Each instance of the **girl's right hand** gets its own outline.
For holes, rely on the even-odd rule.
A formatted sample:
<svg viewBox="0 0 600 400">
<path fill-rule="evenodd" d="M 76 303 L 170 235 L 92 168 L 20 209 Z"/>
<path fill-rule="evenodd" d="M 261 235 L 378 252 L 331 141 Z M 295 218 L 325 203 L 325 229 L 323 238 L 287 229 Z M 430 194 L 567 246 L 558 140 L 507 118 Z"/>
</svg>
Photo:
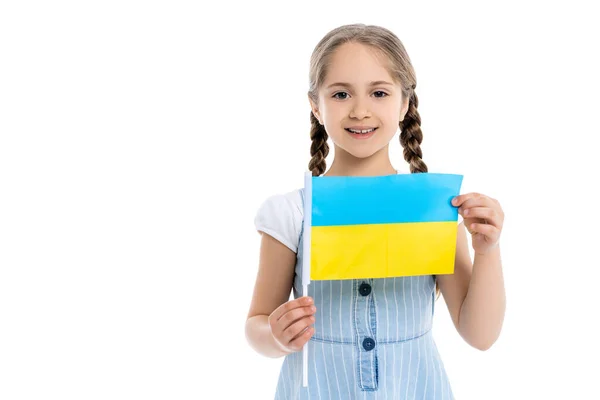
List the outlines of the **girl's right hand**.
<svg viewBox="0 0 600 400">
<path fill-rule="evenodd" d="M 312 298 L 305 296 L 284 303 L 280 306 L 269 315 L 268 320 L 272 335 L 276 342 L 285 352 L 290 353 L 300 351 L 314 333 L 314 327 L 310 326 L 316 321 L 314 315 L 316 311 L 316 307 L 314 307 Z"/>
</svg>

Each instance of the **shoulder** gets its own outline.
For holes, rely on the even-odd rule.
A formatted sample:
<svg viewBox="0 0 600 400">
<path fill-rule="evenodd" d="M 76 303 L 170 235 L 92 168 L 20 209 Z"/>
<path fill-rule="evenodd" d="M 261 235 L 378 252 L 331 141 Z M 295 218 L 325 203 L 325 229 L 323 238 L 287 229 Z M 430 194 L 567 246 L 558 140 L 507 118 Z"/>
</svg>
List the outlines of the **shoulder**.
<svg viewBox="0 0 600 400">
<path fill-rule="evenodd" d="M 291 214 L 303 216 L 303 208 L 302 189 L 297 189 L 289 192 L 275 194 L 267 197 L 259 207 L 259 212 L 274 213 L 281 215 Z"/>
<path fill-rule="evenodd" d="M 282 243 L 296 253 L 298 249 L 298 243 L 303 221 L 303 211 L 302 188 L 287 192 L 271 195 L 264 200 L 257 211 L 254 222 L 257 231 L 268 234 Z"/>
</svg>

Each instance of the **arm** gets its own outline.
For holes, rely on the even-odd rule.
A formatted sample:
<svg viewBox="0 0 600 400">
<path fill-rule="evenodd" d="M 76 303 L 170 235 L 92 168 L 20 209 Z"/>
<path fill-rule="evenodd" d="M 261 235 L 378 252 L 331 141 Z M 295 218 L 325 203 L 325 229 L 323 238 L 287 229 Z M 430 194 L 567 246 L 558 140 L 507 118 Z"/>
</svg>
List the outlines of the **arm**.
<svg viewBox="0 0 600 400">
<path fill-rule="evenodd" d="M 262 233 L 259 263 L 259 267 L 253 295 L 245 327 L 246 337 L 251 347 L 264 356 L 275 358 L 286 355 L 290 352 L 281 346 L 274 340 L 268 320 L 270 314 L 289 299 L 293 283 L 296 254 L 280 242 L 266 233 Z"/>
<path fill-rule="evenodd" d="M 476 253 L 472 264 L 468 249 L 468 244 L 465 225 L 461 223 L 458 227 L 454 274 L 448 275 L 441 275 L 437 277 L 441 291 L 446 303 L 454 324 L 461 337 L 470 345 L 480 350 L 488 350 L 499 337 L 503 323 L 505 311 L 505 293 L 499 244 L 484 254 Z"/>
</svg>

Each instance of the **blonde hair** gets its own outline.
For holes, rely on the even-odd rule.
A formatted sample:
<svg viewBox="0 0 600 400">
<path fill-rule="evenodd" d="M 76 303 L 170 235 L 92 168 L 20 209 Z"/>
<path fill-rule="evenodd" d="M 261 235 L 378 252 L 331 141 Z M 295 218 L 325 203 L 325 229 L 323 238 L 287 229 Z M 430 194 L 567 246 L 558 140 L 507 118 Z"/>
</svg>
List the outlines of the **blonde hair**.
<svg viewBox="0 0 600 400">
<path fill-rule="evenodd" d="M 388 29 L 379 26 L 360 24 L 351 24 L 338 27 L 327 33 L 314 48 L 310 61 L 308 94 L 313 103 L 318 104 L 318 92 L 326 78 L 327 68 L 330 64 L 332 55 L 344 43 L 357 43 L 369 46 L 379 54 L 385 56 L 388 70 L 393 79 L 402 86 L 402 96 L 409 99 L 409 106 L 403 121 L 399 123 L 401 144 L 405 161 L 409 163 L 411 173 L 423 173 L 428 171 L 427 167 L 422 158 L 422 151 L 420 147 L 423 137 L 420 125 L 421 121 L 418 111 L 418 98 L 415 92 L 416 84 L 416 75 L 410 59 L 400 39 Z M 325 129 L 311 111 L 310 115 L 311 127 L 310 131 L 311 145 L 310 150 L 311 158 L 308 166 L 313 176 L 318 176 L 324 173 L 326 169 L 326 158 L 329 152 L 329 147 L 327 143 L 328 136 Z M 436 296 L 439 297 L 440 292 L 436 279 Z"/>
</svg>

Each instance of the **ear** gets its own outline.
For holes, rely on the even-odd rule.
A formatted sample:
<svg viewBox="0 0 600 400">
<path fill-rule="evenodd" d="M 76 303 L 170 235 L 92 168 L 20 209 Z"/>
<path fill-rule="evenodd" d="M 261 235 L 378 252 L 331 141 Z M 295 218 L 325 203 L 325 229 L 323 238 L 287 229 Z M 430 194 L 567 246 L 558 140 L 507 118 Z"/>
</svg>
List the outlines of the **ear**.
<svg viewBox="0 0 600 400">
<path fill-rule="evenodd" d="M 309 101 L 313 115 L 320 121 L 318 122 L 322 124 L 321 117 L 319 112 L 318 107 L 312 100 L 309 95 Z"/>
<path fill-rule="evenodd" d="M 400 121 L 403 121 L 406 114 L 408 110 L 409 104 L 409 99 L 405 97 L 403 100 L 403 102 L 400 113 Z"/>
</svg>

